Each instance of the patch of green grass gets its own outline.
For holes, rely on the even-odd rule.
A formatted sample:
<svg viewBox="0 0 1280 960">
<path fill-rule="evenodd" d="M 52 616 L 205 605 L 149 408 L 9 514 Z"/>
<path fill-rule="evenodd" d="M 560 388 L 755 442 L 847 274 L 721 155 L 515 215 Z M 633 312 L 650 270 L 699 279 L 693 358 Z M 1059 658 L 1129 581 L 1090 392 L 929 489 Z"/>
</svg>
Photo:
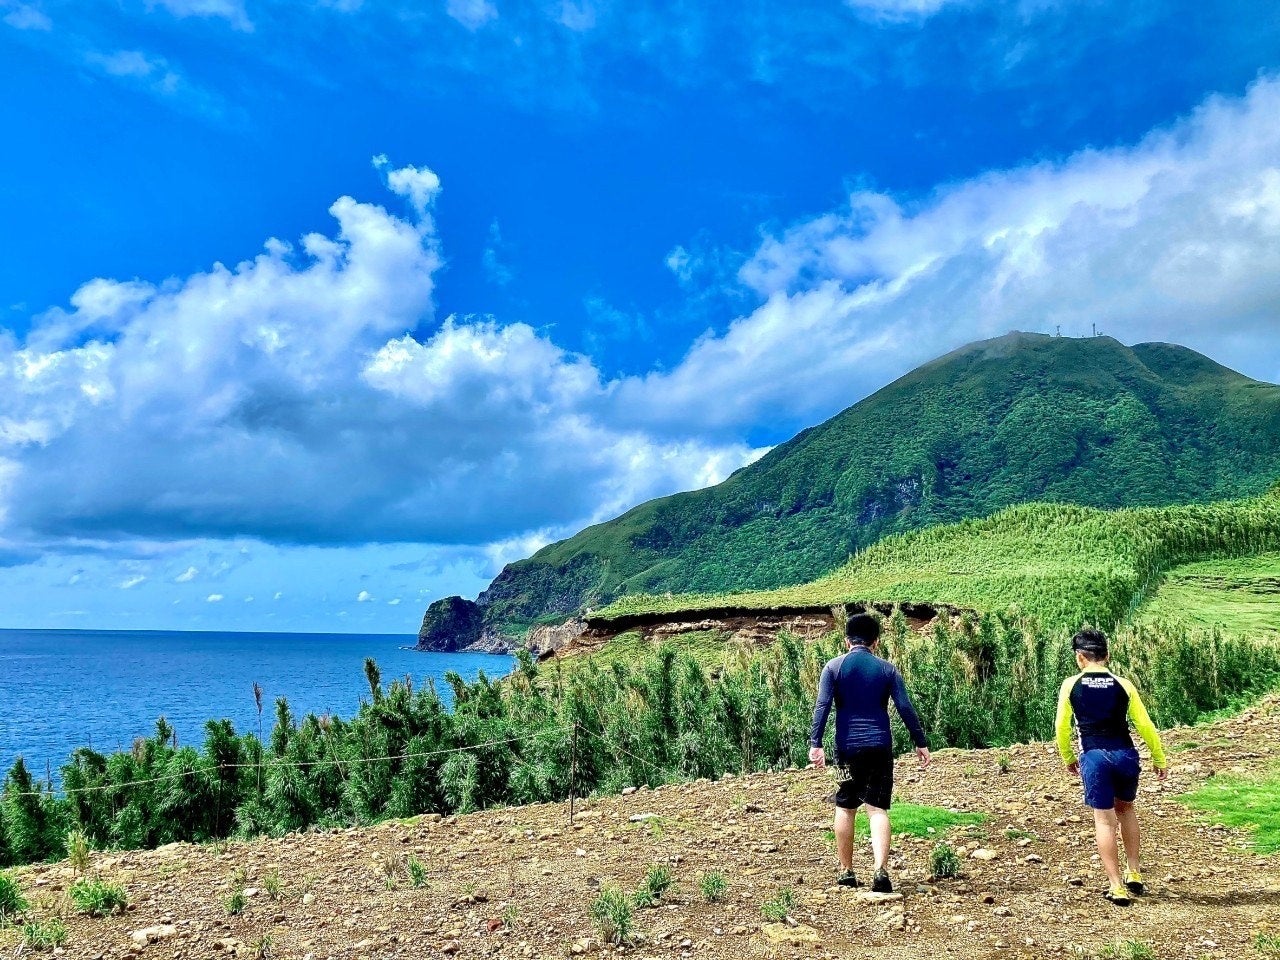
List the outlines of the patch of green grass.
<svg viewBox="0 0 1280 960">
<path fill-rule="evenodd" d="M 1179 801 L 1192 809 L 1211 814 L 1214 820 L 1229 827 L 1247 830 L 1252 834 L 1254 847 L 1260 853 L 1268 854 L 1280 851 L 1280 766 L 1274 766 L 1254 776 L 1219 775 L 1213 778 L 1198 790 L 1178 797 Z"/>
<path fill-rule="evenodd" d="M 654 864 L 648 870 L 645 879 L 633 896 L 634 903 L 639 908 L 655 906 L 660 898 L 671 886 L 673 879 L 671 871 L 665 864 Z"/>
<path fill-rule="evenodd" d="M 1280 957 L 1280 935 L 1260 932 L 1256 936 L 1254 942 L 1255 949 L 1267 957 Z"/>
<path fill-rule="evenodd" d="M 278 868 L 274 868 L 263 876 L 262 883 L 262 888 L 270 900 L 277 901 L 283 896 L 283 884 Z"/>
<path fill-rule="evenodd" d="M 55 917 L 44 921 L 32 921 L 25 924 L 22 929 L 23 943 L 30 949 L 40 951 L 53 949 L 64 946 L 67 940 L 68 932 L 64 923 L 59 919 Z"/>
<path fill-rule="evenodd" d="M 768 920 L 778 922 L 784 921 L 796 904 L 794 892 L 789 888 L 778 889 L 777 895 L 761 904 L 762 915 Z"/>
<path fill-rule="evenodd" d="M 1179 566 L 1169 571 L 1157 591 L 1142 608 L 1139 619 L 1146 622 L 1179 622 L 1191 627 L 1202 628 L 1218 627 L 1234 635 L 1280 639 L 1280 553 L 1267 553 L 1247 557 L 1207 560 Z"/>
<path fill-rule="evenodd" d="M 415 888 L 425 887 L 428 881 L 427 869 L 425 865 L 414 856 L 410 855 L 406 862 L 406 866 L 411 885 Z"/>
<path fill-rule="evenodd" d="M 124 910 L 127 905 L 127 895 L 123 886 L 106 882 L 99 879 L 81 878 L 74 883 L 70 889 L 70 896 L 78 911 L 96 917 L 105 916 L 118 910 Z"/>
<path fill-rule="evenodd" d="M 894 834 L 923 837 L 941 834 L 954 826 L 979 827 L 990 819 L 982 813 L 957 813 L 942 808 L 906 803 L 897 803 L 890 808 L 889 815 Z M 861 839 L 869 838 L 869 827 L 865 817 L 859 817 L 857 823 L 857 836 Z"/>
<path fill-rule="evenodd" d="M 709 903 L 720 902 L 728 891 L 728 884 L 724 873 L 717 871 L 709 871 L 702 876 L 699 886 L 703 899 Z"/>
<path fill-rule="evenodd" d="M 630 941 L 634 916 L 632 900 L 618 888 L 614 886 L 604 887 L 589 909 L 592 919 L 603 940 L 617 944 L 624 944 Z"/>
<path fill-rule="evenodd" d="M 1015 841 L 1023 839 L 1038 839 L 1038 835 L 1031 831 L 1019 828 L 1010 827 L 1003 832 L 1004 838 Z"/>
<path fill-rule="evenodd" d="M 223 906 L 225 913 L 229 916 L 233 916 L 242 914 L 247 905 L 247 898 L 242 888 L 237 888 L 227 897 L 223 901 Z"/>
</svg>

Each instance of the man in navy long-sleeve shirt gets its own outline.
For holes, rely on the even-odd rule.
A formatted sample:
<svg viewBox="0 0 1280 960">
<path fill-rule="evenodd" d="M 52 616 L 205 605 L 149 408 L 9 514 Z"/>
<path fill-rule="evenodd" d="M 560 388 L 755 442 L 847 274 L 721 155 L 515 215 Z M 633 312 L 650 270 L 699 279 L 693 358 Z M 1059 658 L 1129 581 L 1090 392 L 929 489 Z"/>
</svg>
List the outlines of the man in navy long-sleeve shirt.
<svg viewBox="0 0 1280 960">
<path fill-rule="evenodd" d="M 887 704 L 892 699 L 915 744 L 922 766 L 928 766 L 930 756 L 924 731 L 897 668 L 877 655 L 881 624 L 871 615 L 859 614 L 847 619 L 845 635 L 848 652 L 828 662 L 822 671 L 809 741 L 809 759 L 819 768 L 826 766 L 823 736 L 833 701 L 837 710 L 834 743 L 835 762 L 843 775 L 834 799 L 836 807 L 834 828 L 842 871 L 836 882 L 846 886 L 859 886 L 852 864 L 854 826 L 857 809 L 865 804 L 869 818 L 875 868 L 872 891 L 892 893 L 892 884 L 885 867 L 891 839 L 887 811 L 891 805 L 893 781 L 892 742 Z"/>
</svg>

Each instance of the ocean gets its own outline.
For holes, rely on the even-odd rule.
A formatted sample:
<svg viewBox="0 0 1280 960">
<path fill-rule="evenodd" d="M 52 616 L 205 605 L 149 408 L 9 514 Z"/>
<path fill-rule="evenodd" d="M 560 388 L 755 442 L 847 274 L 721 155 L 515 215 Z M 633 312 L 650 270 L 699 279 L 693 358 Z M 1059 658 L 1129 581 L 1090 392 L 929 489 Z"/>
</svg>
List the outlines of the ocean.
<svg viewBox="0 0 1280 960">
<path fill-rule="evenodd" d="M 59 768 L 77 746 L 90 746 L 102 752 L 129 748 L 136 737 L 153 735 L 157 718 L 163 715 L 176 729 L 180 745 L 201 745 L 205 720 L 231 718 L 238 733 L 259 730 L 252 684 L 263 687 L 262 733 L 269 736 L 277 697 L 286 696 L 297 719 L 310 712 L 350 718 L 370 694 L 363 670 L 365 657 L 375 658 L 386 686 L 393 678 L 412 677 L 416 689 L 432 677 L 447 703 L 452 693 L 442 678 L 451 669 L 472 681 L 482 669 L 489 677 L 503 676 L 513 667 L 512 657 L 469 653 L 424 653 L 400 648 L 416 643 L 416 636 L 382 635 L 222 632 L 35 630 L 0 631 L 0 779 L 20 754 L 41 779 L 50 767 L 56 784 Z"/>
</svg>

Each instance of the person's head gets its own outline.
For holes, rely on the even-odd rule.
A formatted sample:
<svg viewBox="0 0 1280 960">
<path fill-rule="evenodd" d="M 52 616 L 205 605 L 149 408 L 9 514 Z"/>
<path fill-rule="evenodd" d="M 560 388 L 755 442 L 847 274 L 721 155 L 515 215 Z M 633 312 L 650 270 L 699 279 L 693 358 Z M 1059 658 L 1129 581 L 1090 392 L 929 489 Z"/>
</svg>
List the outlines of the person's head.
<svg viewBox="0 0 1280 960">
<path fill-rule="evenodd" d="M 1089 664 L 1105 664 L 1109 658 L 1109 649 L 1107 637 L 1102 631 L 1090 628 L 1081 629 L 1072 639 L 1072 648 L 1075 653 L 1078 666 L 1082 669 Z"/>
<path fill-rule="evenodd" d="M 851 616 L 847 619 L 845 630 L 845 638 L 850 646 L 864 646 L 872 649 L 879 640 L 881 630 L 879 620 L 868 614 L 862 613 Z"/>
</svg>

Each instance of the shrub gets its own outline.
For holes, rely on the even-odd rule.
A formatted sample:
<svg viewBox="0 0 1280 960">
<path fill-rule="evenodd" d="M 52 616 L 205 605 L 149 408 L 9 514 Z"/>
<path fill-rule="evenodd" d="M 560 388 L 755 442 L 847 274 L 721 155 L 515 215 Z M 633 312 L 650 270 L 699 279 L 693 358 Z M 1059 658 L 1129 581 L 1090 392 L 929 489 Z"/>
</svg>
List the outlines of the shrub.
<svg viewBox="0 0 1280 960">
<path fill-rule="evenodd" d="M 1152 949 L 1145 941 L 1130 939 L 1118 940 L 1104 948 L 1099 955 L 1103 960 L 1156 960 L 1156 956 Z"/>
<path fill-rule="evenodd" d="M 929 857 L 930 872 L 936 878 L 953 878 L 959 876 L 961 869 L 961 861 L 953 848 L 948 843 L 938 843 L 932 850 Z"/>
<path fill-rule="evenodd" d="M 789 888 L 781 888 L 775 896 L 762 904 L 762 914 L 766 919 L 777 922 L 784 921 L 795 905 L 795 897 L 793 891 Z"/>
<path fill-rule="evenodd" d="M 1010 753 L 1003 751 L 997 755 L 997 765 L 998 771 L 1002 774 L 1008 774 L 1011 768 L 1012 763 Z"/>
<path fill-rule="evenodd" d="M 67 930 L 65 924 L 59 919 L 55 917 L 45 921 L 33 921 L 24 925 L 22 929 L 24 945 L 33 950 L 45 950 L 57 948 L 65 945 L 67 938 Z"/>
<path fill-rule="evenodd" d="M 726 877 L 722 872 L 711 871 L 704 874 L 700 881 L 700 890 L 703 897 L 709 903 L 718 902 L 724 898 L 728 888 Z"/>
<path fill-rule="evenodd" d="M 0 870 L 0 927 L 7 926 L 12 918 L 26 910 L 28 906 L 27 902 L 23 896 L 17 880 L 9 873 Z"/>
<path fill-rule="evenodd" d="M 96 917 L 105 916 L 117 910 L 123 910 L 127 905 L 127 896 L 123 886 L 106 882 L 99 879 L 81 878 L 74 883 L 70 890 L 70 896 L 78 911 Z"/>
<path fill-rule="evenodd" d="M 633 909 L 631 900 L 617 887 L 610 886 L 603 889 L 591 906 L 590 915 L 604 941 L 622 945 L 630 941 L 633 921 Z"/>
</svg>

